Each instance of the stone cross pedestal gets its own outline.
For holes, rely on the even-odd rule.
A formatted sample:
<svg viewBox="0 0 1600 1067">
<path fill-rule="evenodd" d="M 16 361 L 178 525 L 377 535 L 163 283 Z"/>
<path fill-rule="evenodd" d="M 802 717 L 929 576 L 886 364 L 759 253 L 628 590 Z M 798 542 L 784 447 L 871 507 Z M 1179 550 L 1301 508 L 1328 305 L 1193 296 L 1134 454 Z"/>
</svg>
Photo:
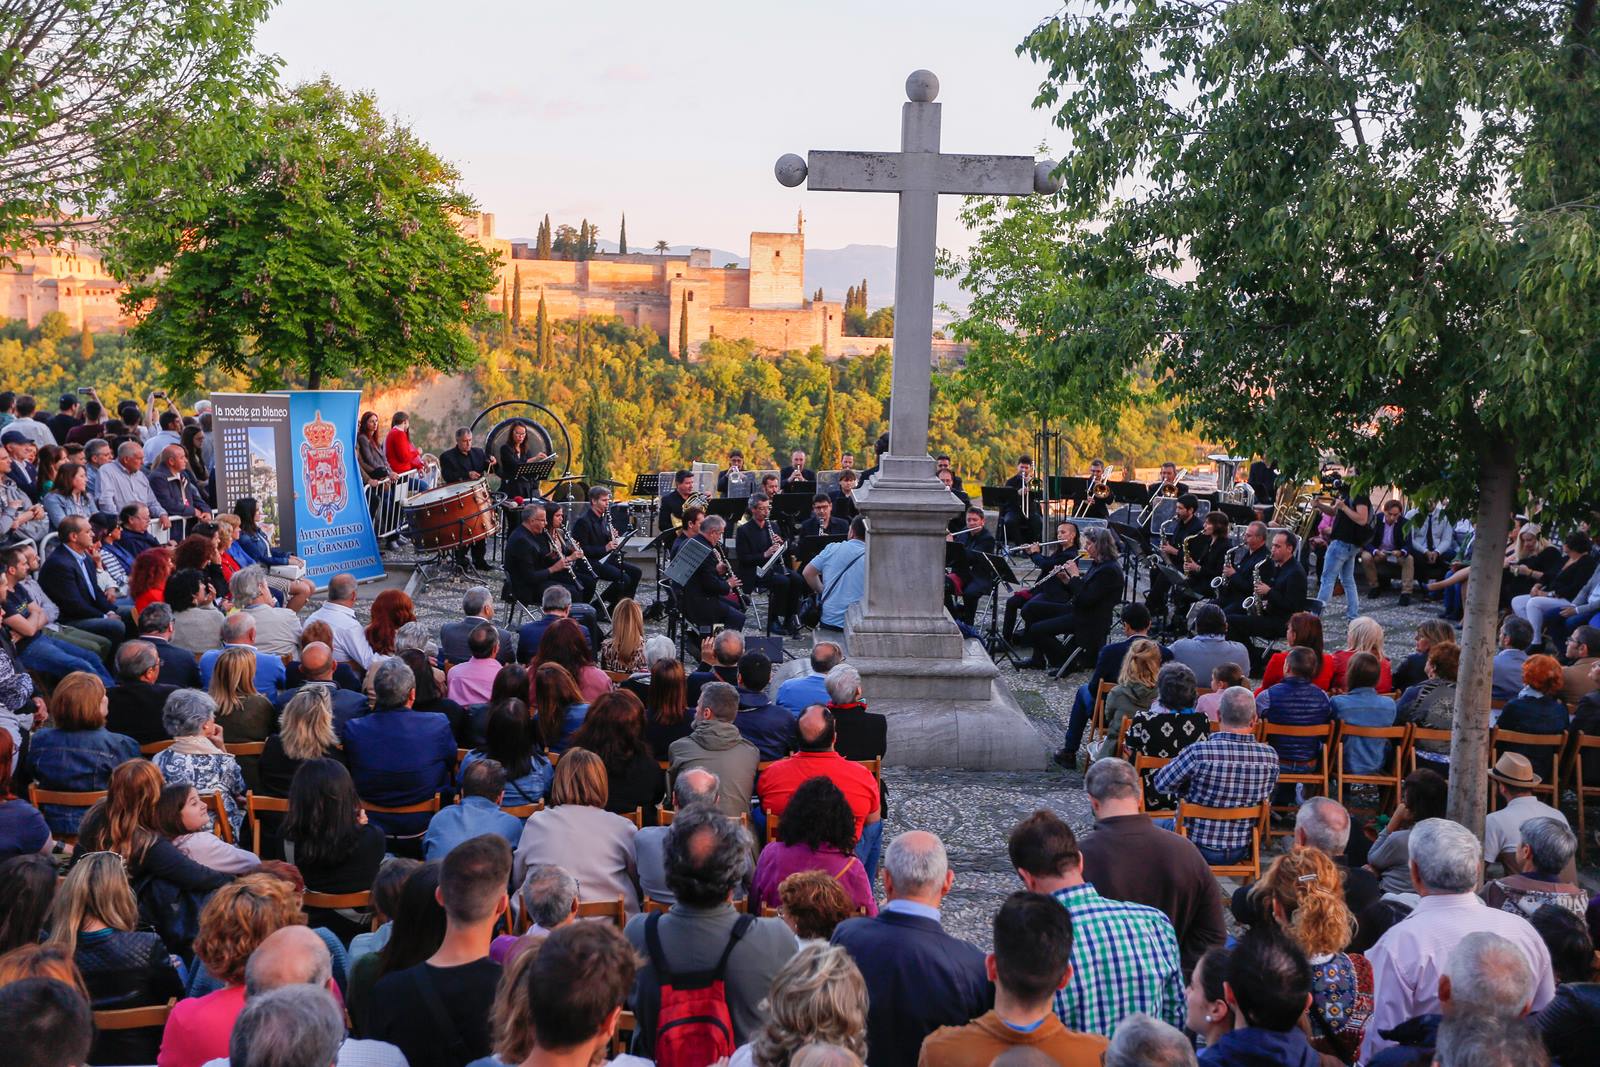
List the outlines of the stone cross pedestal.
<svg viewBox="0 0 1600 1067">
<path fill-rule="evenodd" d="M 811 190 L 892 192 L 898 196 L 894 347 L 888 454 L 881 457 L 879 473 L 855 495 L 868 524 L 866 595 L 847 613 L 848 657 L 864 677 L 871 707 L 889 714 L 889 761 L 900 765 L 1011 768 L 1043 766 L 1045 745 L 998 679 L 998 671 L 977 641 L 966 641 L 944 607 L 945 525 L 960 503 L 936 478 L 928 446 L 938 196 L 942 194 L 1023 195 L 1054 190 L 1054 163 L 1023 156 L 941 154 L 938 80 L 931 72 L 918 70 L 906 80 L 908 102 L 902 106 L 902 142 L 900 152 L 810 151 L 807 158 L 785 154 L 774 168 L 780 182 L 791 188 L 809 180 Z"/>
</svg>

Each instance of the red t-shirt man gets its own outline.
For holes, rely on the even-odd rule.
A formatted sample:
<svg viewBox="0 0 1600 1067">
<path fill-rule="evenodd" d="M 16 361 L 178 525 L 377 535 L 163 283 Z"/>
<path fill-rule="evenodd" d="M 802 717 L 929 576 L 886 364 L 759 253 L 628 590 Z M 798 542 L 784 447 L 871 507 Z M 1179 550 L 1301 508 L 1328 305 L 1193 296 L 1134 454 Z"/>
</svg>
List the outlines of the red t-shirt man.
<svg viewBox="0 0 1600 1067">
<path fill-rule="evenodd" d="M 846 759 L 831 748 L 820 752 L 799 752 L 775 763 L 761 771 L 757 783 L 757 790 L 764 812 L 780 817 L 793 795 L 804 782 L 814 777 L 823 776 L 829 778 L 842 792 L 854 817 L 856 833 L 859 840 L 866 822 L 879 816 L 880 798 L 878 782 L 869 770 L 857 763 Z"/>
</svg>

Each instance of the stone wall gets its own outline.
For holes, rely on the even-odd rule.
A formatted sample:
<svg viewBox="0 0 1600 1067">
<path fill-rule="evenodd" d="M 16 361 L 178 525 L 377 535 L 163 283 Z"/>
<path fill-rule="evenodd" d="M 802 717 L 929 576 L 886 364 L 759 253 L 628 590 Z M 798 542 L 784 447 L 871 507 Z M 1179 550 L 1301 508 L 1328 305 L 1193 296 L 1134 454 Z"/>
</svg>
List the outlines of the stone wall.
<svg viewBox="0 0 1600 1067">
<path fill-rule="evenodd" d="M 807 301 L 804 286 L 804 236 L 800 233 L 778 233 L 754 232 L 750 240 L 750 308 L 800 308 Z"/>
</svg>

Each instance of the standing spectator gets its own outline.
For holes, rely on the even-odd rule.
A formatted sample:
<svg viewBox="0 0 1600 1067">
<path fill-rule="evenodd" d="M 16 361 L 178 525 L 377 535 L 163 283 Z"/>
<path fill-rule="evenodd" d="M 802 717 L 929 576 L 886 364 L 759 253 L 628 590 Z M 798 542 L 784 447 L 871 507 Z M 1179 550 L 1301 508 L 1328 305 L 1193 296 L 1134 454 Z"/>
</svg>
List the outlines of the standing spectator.
<svg viewBox="0 0 1600 1067">
<path fill-rule="evenodd" d="M 733 685 L 715 681 L 702 687 L 692 730 L 688 737 L 671 742 L 670 749 L 670 774 L 677 775 L 690 768 L 706 769 L 716 774 L 720 783 L 718 808 L 723 814 L 736 818 L 748 812 L 760 757 L 757 748 L 743 737 L 735 724 L 738 711 L 738 695 Z"/>
<path fill-rule="evenodd" d="M 767 1003 L 770 1015 L 748 1044 L 740 1046 L 729 1059 L 729 1067 L 753 1067 L 757 1065 L 793 1063 L 800 1049 L 821 1041 L 851 1050 L 858 1059 L 866 1054 L 867 991 L 860 972 L 844 950 L 815 940 L 802 946 L 774 976 Z"/>
<path fill-rule="evenodd" d="M 1251 1067 L 1267 1063 L 1287 1067 L 1318 1067 L 1322 1061 L 1299 1026 L 1313 998 L 1313 972 L 1303 953 L 1275 926 L 1262 926 L 1247 932 L 1234 948 L 1226 967 L 1225 988 L 1229 1005 L 1245 1024 L 1227 1033 L 1206 1051 L 1206 1067 Z M 1353 595 L 1353 582 L 1347 577 L 1347 587 Z"/>
<path fill-rule="evenodd" d="M 500 646 L 497 628 L 491 623 L 483 622 L 474 627 L 468 639 L 469 660 L 456 664 L 447 675 L 447 695 L 449 699 L 463 706 L 488 702 L 495 679 L 502 667 L 499 658 Z"/>
<path fill-rule="evenodd" d="M 344 764 L 345 756 L 339 745 L 331 697 L 336 690 L 312 682 L 294 693 L 283 710 L 277 731 L 267 737 L 258 765 L 259 789 L 267 796 L 287 798 L 295 772 L 307 761 L 327 758 Z"/>
<path fill-rule="evenodd" d="M 1527 757 L 1512 751 L 1505 751 L 1489 771 L 1489 776 L 1506 805 L 1485 817 L 1483 854 L 1486 862 L 1500 862 L 1510 874 L 1523 870 L 1518 864 L 1518 849 L 1522 842 L 1521 826 L 1533 818 L 1549 818 L 1567 826 L 1564 813 L 1533 796 L 1533 787 L 1542 782 Z"/>
<path fill-rule="evenodd" d="M 603 809 L 609 789 L 605 767 L 599 756 L 575 747 L 563 755 L 556 768 L 546 808 L 528 817 L 515 852 L 514 877 L 519 884 L 530 865 L 555 864 L 566 866 L 580 882 L 589 900 L 623 899 L 626 914 L 633 915 L 640 909 L 634 839 L 637 829 L 631 821 Z"/>
<path fill-rule="evenodd" d="M 1255 740 L 1255 699 L 1246 688 L 1238 687 L 1225 691 L 1220 704 L 1218 733 L 1183 750 L 1174 761 L 1158 771 L 1154 783 L 1156 789 L 1197 805 L 1216 807 L 1243 807 L 1261 803 L 1270 796 L 1279 775 L 1278 751 Z M 1245 821 L 1185 820 L 1189 838 L 1211 865 L 1237 863 L 1249 852 L 1251 824 Z"/>
<path fill-rule="evenodd" d="M 1413 827 L 1409 841 L 1411 877 L 1421 897 L 1410 917 L 1389 929 L 1366 955 L 1373 968 L 1375 1008 L 1361 1050 L 1364 1061 L 1394 1042 L 1381 1036 L 1388 1029 L 1411 1018 L 1435 1010 L 1439 1002 L 1438 976 L 1450 952 L 1468 932 L 1480 931 L 1499 934 L 1522 950 L 1535 977 L 1534 1010 L 1542 1009 L 1553 997 L 1554 984 L 1548 950 L 1526 919 L 1487 907 L 1476 894 L 1483 849 L 1470 830 L 1443 819 L 1428 819 Z"/>
<path fill-rule="evenodd" d="M 1488 906 L 1530 918 L 1545 905 L 1553 905 L 1582 918 L 1588 905 L 1588 893 L 1568 879 L 1567 872 L 1576 854 L 1577 839 L 1566 822 L 1548 817 L 1528 819 L 1519 828 L 1521 840 L 1516 849 L 1515 872 L 1487 883 L 1480 892 Z"/>
<path fill-rule="evenodd" d="M 297 655 L 302 627 L 296 612 L 276 605 L 264 572 L 258 565 L 240 568 L 229 580 L 228 587 L 234 606 L 254 619 L 256 635 L 255 645 L 262 654 L 280 657 Z"/>
<path fill-rule="evenodd" d="M 212 811 L 193 786 L 185 782 L 164 787 L 157 804 L 157 822 L 160 832 L 171 840 L 180 852 L 198 864 L 230 875 L 246 873 L 259 867 L 261 861 L 257 855 L 223 841 L 211 828 Z"/>
<path fill-rule="evenodd" d="M 324 605 L 307 618 L 306 625 L 319 621 L 325 622 L 333 631 L 332 646 L 335 658 L 339 663 L 352 665 L 361 673 L 367 672 L 373 657 L 373 651 L 354 612 L 358 584 L 352 574 L 342 573 L 331 578 L 326 594 Z"/>
<path fill-rule="evenodd" d="M 1379 877 L 1382 893 L 1408 894 L 1415 892 L 1409 868 L 1409 836 L 1412 827 L 1426 819 L 1444 819 L 1446 812 L 1448 783 L 1441 775 L 1426 768 L 1419 768 L 1402 780 L 1397 808 L 1368 851 L 1368 864 Z"/>
<path fill-rule="evenodd" d="M 264 872 L 244 876 L 214 892 L 200 914 L 199 934 L 194 943 L 195 956 L 224 987 L 203 996 L 180 1000 L 173 1008 L 165 1024 L 157 1067 L 200 1067 L 209 1060 L 227 1055 L 230 1034 L 245 1001 L 245 970 L 251 953 L 273 932 L 286 926 L 305 924 L 298 895 L 293 884 Z"/>
<path fill-rule="evenodd" d="M 1437 971 L 1437 1003 L 1431 1011 L 1408 1019 L 1384 1031 L 1382 1036 L 1394 1044 L 1366 1061 L 1367 1067 L 1426 1067 L 1434 1062 L 1433 1055 L 1441 1021 L 1456 1017 L 1479 1017 L 1499 1021 L 1520 1019 L 1530 1011 L 1537 984 L 1526 954 L 1516 945 L 1493 932 L 1467 932 L 1449 950 Z M 1513 1061 L 1519 1067 L 1526 1061 Z"/>
<path fill-rule="evenodd" d="M 163 710 L 163 725 L 174 743 L 152 759 L 168 784 L 187 781 L 201 793 L 220 795 L 235 838 L 239 836 L 242 824 L 246 785 L 238 760 L 224 749 L 223 728 L 215 720 L 217 705 L 208 694 L 193 690 L 178 690 L 169 696 Z"/>
<path fill-rule="evenodd" d="M 1052 1010 L 1054 997 L 1071 982 L 1075 924 L 1051 897 L 1035 892 L 1015 892 L 1002 904 L 993 921 L 994 951 L 986 955 L 986 970 L 995 987 L 995 1008 L 964 1026 L 942 1028 L 927 1036 L 921 1047 L 918 1067 L 963 1067 L 968 1064 L 988 1063 L 1011 1048 L 1032 1048 L 1045 1053 L 1051 1062 L 1067 1067 L 1099 1067 L 1108 1043 L 1102 1036 L 1069 1031 Z"/>
<path fill-rule="evenodd" d="M 1220 891 L 1206 861 L 1191 842 L 1173 832 L 1159 828 L 1138 808 L 1141 783 L 1132 766 L 1121 758 L 1096 761 L 1085 777 L 1085 788 L 1095 820 L 1094 829 L 1078 842 L 1083 859 L 1083 877 L 1104 898 L 1151 906 L 1165 913 L 1176 931 L 1184 971 L 1191 971 L 1205 950 L 1225 940 Z"/>
<path fill-rule="evenodd" d="M 140 758 L 139 746 L 130 738 L 106 730 L 108 704 L 105 686 L 96 676 L 79 670 L 67 675 L 57 686 L 50 703 L 50 719 L 53 728 L 34 731 L 28 751 L 28 767 L 34 781 L 43 789 L 79 792 L 105 790 L 114 769 L 123 762 Z M 42 810 L 53 834 L 76 834 L 84 809 L 46 804 Z"/>
<path fill-rule="evenodd" d="M 777 830 L 777 839 L 763 847 L 755 870 L 751 894 L 763 907 L 778 907 L 780 900 L 779 886 L 789 875 L 803 870 L 820 869 L 834 878 L 850 895 L 853 908 L 872 916 L 879 913 L 865 869 L 853 852 L 856 846 L 855 824 L 845 797 L 828 778 L 818 777 L 807 780 L 792 796 Z"/>
<path fill-rule="evenodd" d="M 424 858 L 428 861 L 440 860 L 463 841 L 486 834 L 501 836 L 513 849 L 519 842 L 523 828 L 522 820 L 500 808 L 505 799 L 506 772 L 494 759 L 478 759 L 462 775 L 461 803 L 447 806 L 433 816 L 424 840 Z"/>
<path fill-rule="evenodd" d="M 61 396 L 57 413 L 49 418 L 46 423 L 56 443 L 62 445 L 67 444 L 67 434 L 83 420 L 80 414 L 80 404 L 76 395 L 71 393 L 66 393 Z"/>
<path fill-rule="evenodd" d="M 446 915 L 446 932 L 438 950 L 421 965 L 383 977 L 375 988 L 370 1030 L 374 1038 L 396 1045 L 410 1063 L 460 1066 L 491 1051 L 488 1012 L 502 970 L 487 957 L 495 923 L 508 908 L 507 882 L 511 869 L 511 851 L 502 838 L 486 834 L 458 845 L 441 862 L 438 895 Z"/>
<path fill-rule="evenodd" d="M 1251 926 L 1267 923 L 1279 926 L 1307 958 L 1312 974 L 1312 1000 L 1309 1016 L 1312 1044 L 1320 1052 L 1332 1054 L 1342 1062 L 1353 1062 L 1373 1008 L 1371 967 L 1363 957 L 1346 952 L 1356 924 L 1341 892 L 1341 872 L 1327 855 L 1317 849 L 1297 846 L 1277 858 L 1248 892 L 1259 920 Z"/>
<path fill-rule="evenodd" d="M 68 953 L 82 975 L 95 1010 L 112 1010 L 163 1004 L 182 994 L 182 982 L 173 958 L 156 934 L 140 930 L 138 908 L 120 858 L 110 852 L 85 855 L 71 870 L 55 898 L 50 921 L 51 943 Z M 97 1063 L 153 1062 L 160 1043 L 160 1031 L 146 1028 L 127 1031 L 100 1031 L 91 1060 Z"/>
<path fill-rule="evenodd" d="M 750 869 L 751 842 L 737 822 L 699 804 L 680 813 L 669 829 L 666 848 L 666 876 L 677 900 L 668 913 L 633 916 L 625 928 L 626 938 L 650 966 L 639 973 L 632 996 L 639 1028 L 634 1039 L 634 1053 L 653 1059 L 659 1025 L 660 987 L 668 976 L 711 972 L 725 955 L 724 990 L 736 1044 L 747 1043 L 771 1016 L 763 1004 L 779 971 L 798 949 L 796 938 L 783 921 L 735 913 L 731 903 L 734 890 L 746 882 Z"/>
<path fill-rule="evenodd" d="M 374 682 L 377 706 L 373 713 L 351 720 L 346 729 L 344 747 L 357 792 L 366 801 L 388 807 L 400 807 L 424 802 L 435 795 L 450 793 L 450 775 L 456 759 L 457 746 L 447 718 L 442 714 L 412 710 L 416 690 L 415 673 L 402 659 L 389 658 L 378 667 Z M 408 847 L 419 847 L 429 818 L 426 814 L 397 814 L 377 812 L 372 819 L 396 842 L 404 841 Z"/>
<path fill-rule="evenodd" d="M 391 427 L 386 437 L 384 447 L 385 458 L 388 466 L 395 475 L 403 475 L 422 470 L 423 456 L 409 438 L 409 417 L 405 411 L 395 411 L 391 417 Z M 428 487 L 425 480 L 421 487 Z"/>
<path fill-rule="evenodd" d="M 1082 857 L 1071 829 L 1049 810 L 1039 810 L 1012 829 L 1008 844 L 1009 860 L 1029 891 L 1052 895 L 1072 918 L 1072 971 L 1069 982 L 1055 994 L 1055 1011 L 1070 1031 L 1110 1036 L 1121 1017 L 1139 1010 L 1180 1025 L 1184 1015 L 1184 994 L 1176 932 L 1167 916 L 1155 908 L 1103 898 L 1083 877 Z"/>
<path fill-rule="evenodd" d="M 961 1026 L 994 1007 L 994 992 L 986 971 L 985 956 L 979 949 L 943 931 L 939 908 L 954 882 L 943 843 L 934 835 L 921 830 L 898 834 L 885 849 L 884 880 L 888 900 L 876 918 L 854 918 L 838 925 L 831 942 L 848 950 L 866 981 L 868 993 L 868 1062 L 877 1067 L 914 1067 L 924 1039 L 941 1026 Z"/>
<path fill-rule="evenodd" d="M 1533 640 L 1533 630 L 1531 624 L 1517 616 L 1508 616 L 1503 620 L 1499 633 L 1499 649 L 1493 658 L 1492 685 L 1492 699 L 1500 701 L 1508 701 L 1516 697 L 1524 684 L 1524 665 L 1529 657 L 1528 650 Z"/>
<path fill-rule="evenodd" d="M 666 791 L 665 776 L 650 750 L 643 731 L 643 709 L 637 697 L 625 691 L 604 693 L 591 705 L 582 725 L 574 736 L 572 745 L 588 750 L 600 758 L 605 767 L 608 781 L 607 810 L 623 816 L 640 811 L 643 824 L 654 824 L 656 808 L 664 798 Z"/>
<path fill-rule="evenodd" d="M 16 397 L 15 406 L 15 419 L 6 426 L 7 431 L 21 433 L 37 447 L 42 448 L 55 442 L 55 437 L 46 423 L 36 418 L 37 409 L 35 397 L 27 394 L 21 394 Z"/>
<path fill-rule="evenodd" d="M 1345 691 L 1333 697 L 1331 702 L 1332 716 L 1338 721 L 1361 727 L 1393 727 L 1396 717 L 1396 701 L 1379 693 L 1380 670 L 1378 658 L 1367 652 L 1356 652 L 1349 658 L 1344 671 Z M 1373 775 L 1390 766 L 1390 742 L 1381 739 L 1352 737 L 1343 740 L 1344 766 L 1333 770 L 1339 774 Z"/>
</svg>

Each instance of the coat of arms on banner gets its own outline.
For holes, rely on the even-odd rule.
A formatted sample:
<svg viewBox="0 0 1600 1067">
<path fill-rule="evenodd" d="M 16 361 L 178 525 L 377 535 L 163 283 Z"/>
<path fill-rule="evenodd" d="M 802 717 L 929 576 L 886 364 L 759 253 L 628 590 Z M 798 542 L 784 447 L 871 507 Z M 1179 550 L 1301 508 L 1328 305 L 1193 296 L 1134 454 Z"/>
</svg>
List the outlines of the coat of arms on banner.
<svg viewBox="0 0 1600 1067">
<path fill-rule="evenodd" d="M 349 497 L 342 442 L 337 440 L 337 430 L 334 424 L 322 419 L 319 409 L 314 420 L 305 424 L 302 431 L 305 441 L 300 447 L 304 481 L 308 494 L 307 509 L 326 523 L 331 523 L 335 515 L 346 507 Z"/>
</svg>

